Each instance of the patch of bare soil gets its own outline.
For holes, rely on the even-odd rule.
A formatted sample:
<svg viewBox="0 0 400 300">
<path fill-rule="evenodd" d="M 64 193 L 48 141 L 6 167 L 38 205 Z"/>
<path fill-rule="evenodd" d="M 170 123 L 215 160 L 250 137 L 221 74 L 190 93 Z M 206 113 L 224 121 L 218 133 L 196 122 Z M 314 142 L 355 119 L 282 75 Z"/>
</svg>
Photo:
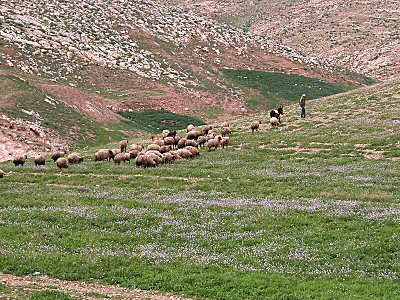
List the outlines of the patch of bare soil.
<svg viewBox="0 0 400 300">
<path fill-rule="evenodd" d="M 91 284 L 83 282 L 69 281 L 54 279 L 44 276 L 29 276 L 19 277 L 7 274 L 0 274 L 0 282 L 12 290 L 10 293 L 0 292 L 0 299 L 10 298 L 17 299 L 23 295 L 29 294 L 36 291 L 42 291 L 49 290 L 62 292 L 74 297 L 78 297 L 85 300 L 100 299 L 108 298 L 106 299 L 117 299 L 121 300 L 126 299 L 141 299 L 164 300 L 178 300 L 189 299 L 182 296 L 177 296 L 169 294 L 163 294 L 156 292 L 137 290 L 133 290 L 116 286 L 111 286 L 95 284 Z"/>
<path fill-rule="evenodd" d="M 45 92 L 54 96 L 64 102 L 68 106 L 82 113 L 91 119 L 104 124 L 121 121 L 121 117 L 113 111 L 113 108 L 117 110 L 119 109 L 120 103 L 94 95 L 85 93 L 75 88 L 59 85 L 40 84 L 39 87 Z"/>
</svg>

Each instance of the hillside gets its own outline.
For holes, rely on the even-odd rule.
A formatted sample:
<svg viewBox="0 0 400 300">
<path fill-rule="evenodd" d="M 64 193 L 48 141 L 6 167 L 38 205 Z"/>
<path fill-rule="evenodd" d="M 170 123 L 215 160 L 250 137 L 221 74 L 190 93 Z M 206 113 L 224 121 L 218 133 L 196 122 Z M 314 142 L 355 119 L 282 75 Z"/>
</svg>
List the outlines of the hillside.
<svg viewBox="0 0 400 300">
<path fill-rule="evenodd" d="M 176 0 L 170 3 L 214 18 L 247 30 L 252 33 L 268 37 L 282 44 L 287 45 L 303 53 L 307 56 L 313 56 L 323 59 L 332 64 L 341 66 L 362 74 L 383 80 L 398 77 L 400 73 L 400 61 L 397 54 L 400 50 L 400 13 L 398 9 L 398 1 L 393 0 L 377 1 L 343 0 L 330 2 L 319 0 L 308 1 L 300 0 L 272 1 L 240 1 L 234 0 L 222 1 L 216 0 L 206 1 L 200 0 L 196 1 Z"/>
<path fill-rule="evenodd" d="M 270 82 L 278 82 L 282 74 L 287 75 L 289 84 L 293 75 L 305 76 L 305 82 L 314 79 L 321 83 L 312 86 L 317 90 L 333 85 L 325 91 L 341 91 L 373 83 L 369 78 L 340 69 L 325 61 L 316 59 L 269 39 L 254 35 L 187 10 L 147 1 L 120 1 L 109 4 L 102 1 L 7 1 L 0 6 L 0 54 L 0 112 L 2 123 L 0 127 L 0 161 L 9 158 L 11 154 L 26 152 L 30 154 L 47 151 L 51 148 L 88 143 L 96 143 L 144 134 L 143 130 L 148 124 L 137 124 L 122 117 L 118 112 L 127 111 L 163 110 L 181 115 L 191 115 L 205 120 L 222 119 L 251 112 L 272 109 L 276 104 L 285 105 L 294 102 L 303 91 L 298 90 L 289 97 L 278 89 L 274 94 L 266 92 L 257 86 L 238 82 L 246 79 L 227 76 L 226 70 L 270 73 L 274 77 Z"/>
<path fill-rule="evenodd" d="M 399 113 L 400 81 L 394 81 L 308 102 L 306 119 L 301 119 L 298 105 L 287 105 L 280 127 L 272 129 L 267 125 L 265 113 L 231 119 L 231 146 L 211 152 L 202 148 L 200 157 L 146 169 L 134 167 L 133 163 L 120 164 L 93 161 L 93 154 L 97 147 L 72 149 L 83 153 L 85 161 L 60 172 L 52 161 L 40 168 L 34 167 L 32 158 L 22 167 L 14 167 L 11 162 L 0 163 L 6 174 L 0 181 L 0 271 L 17 275 L 32 275 L 18 289 L 10 277 L 3 281 L 0 292 L 5 297 L 78 297 L 116 298 L 111 285 L 134 290 L 138 288 L 151 291 L 171 292 L 178 297 L 217 299 L 319 298 L 323 299 L 352 298 L 375 299 L 396 299 L 400 292 L 398 283 L 400 255 L 398 245 L 400 210 L 399 204 L 400 152 Z M 261 131 L 251 133 L 249 126 L 254 119 L 262 119 Z M 80 290 L 64 280 L 90 282 L 98 285 L 82 284 Z M 102 144 L 103 149 L 116 147 L 116 142 Z M 148 136 L 131 141 L 150 143 Z M 218 132 L 220 123 L 212 123 Z M 122 297 L 130 298 L 125 289 Z M 153 297 L 145 292 L 142 297 Z"/>
</svg>

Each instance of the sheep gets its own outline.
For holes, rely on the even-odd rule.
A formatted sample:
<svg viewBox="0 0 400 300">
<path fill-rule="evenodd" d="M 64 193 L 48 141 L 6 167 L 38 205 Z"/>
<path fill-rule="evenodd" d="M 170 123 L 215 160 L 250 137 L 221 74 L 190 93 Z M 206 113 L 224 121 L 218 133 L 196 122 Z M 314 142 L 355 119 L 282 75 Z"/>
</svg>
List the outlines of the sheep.
<svg viewBox="0 0 400 300">
<path fill-rule="evenodd" d="M 204 147 L 204 146 L 207 141 L 207 137 L 205 136 L 200 136 L 197 141 L 198 142 L 198 146 L 203 147 Z"/>
<path fill-rule="evenodd" d="M 155 164 L 160 164 L 164 162 L 162 154 L 158 152 L 159 153 L 151 152 L 146 152 L 146 155 L 152 159 L 157 163 Z"/>
<path fill-rule="evenodd" d="M 56 162 L 57 167 L 61 169 L 64 168 L 68 168 L 68 160 L 66 158 L 62 157 L 61 157 L 57 159 Z"/>
<path fill-rule="evenodd" d="M 167 136 L 169 137 L 164 137 L 164 145 L 168 145 L 172 147 L 173 147 L 175 142 L 175 138 L 171 136 Z"/>
<path fill-rule="evenodd" d="M 193 157 L 199 156 L 200 154 L 199 150 L 195 147 L 191 146 L 187 146 L 183 149 L 185 149 L 189 150 L 192 154 Z"/>
<path fill-rule="evenodd" d="M 134 150 L 130 150 L 129 155 L 130 153 L 130 158 L 136 158 L 141 151 L 142 150 L 132 149 Z"/>
<path fill-rule="evenodd" d="M 258 131 L 260 126 L 262 123 L 261 121 L 255 121 L 251 123 L 250 127 L 252 131 L 252 132 L 257 131 Z"/>
<path fill-rule="evenodd" d="M 167 145 L 163 145 L 165 146 L 160 147 L 160 152 L 162 153 L 166 153 L 170 151 L 171 150 L 171 146 Z"/>
<path fill-rule="evenodd" d="M 57 150 L 59 151 L 54 151 L 51 156 L 51 158 L 53 159 L 54 163 L 58 158 L 63 157 L 64 157 L 67 152 L 66 150 Z"/>
<path fill-rule="evenodd" d="M 167 130 L 163 130 L 162 133 L 163 137 L 167 137 L 170 133 L 170 131 L 166 129 Z"/>
<path fill-rule="evenodd" d="M 274 117 L 273 116 L 270 120 L 270 124 L 272 127 L 276 127 L 274 126 L 278 127 L 279 123 L 279 122 L 278 118 Z"/>
<path fill-rule="evenodd" d="M 175 137 L 177 133 L 176 131 L 170 131 L 167 136 L 170 137 Z"/>
<path fill-rule="evenodd" d="M 119 142 L 121 154 L 123 152 L 127 152 L 126 151 L 128 144 L 128 140 L 123 140 Z"/>
<path fill-rule="evenodd" d="M 121 153 L 121 150 L 119 149 L 113 149 L 109 150 L 109 156 L 108 160 L 111 161 L 111 159 L 114 160 L 115 156 L 120 153 Z"/>
<path fill-rule="evenodd" d="M 178 143 L 181 138 L 182 140 L 182 137 L 180 136 L 175 136 L 174 139 L 175 140 L 174 143 L 174 147 L 175 149 L 178 148 Z"/>
<path fill-rule="evenodd" d="M 179 156 L 185 159 L 187 159 L 193 157 L 193 156 L 192 152 L 187 149 L 183 148 L 181 149 L 179 149 L 176 151 Z"/>
<path fill-rule="evenodd" d="M 208 134 L 208 133 L 212 128 L 212 126 L 210 125 L 204 125 L 202 128 L 201 132 L 202 136 L 204 136 Z"/>
<path fill-rule="evenodd" d="M 200 132 L 196 130 L 191 130 L 193 131 L 188 132 L 187 137 L 188 140 L 195 140 L 200 136 L 202 135 L 201 132 Z"/>
<path fill-rule="evenodd" d="M 187 126 L 187 133 L 191 131 L 196 129 L 196 127 L 194 125 L 190 124 Z"/>
<path fill-rule="evenodd" d="M 230 142 L 230 138 L 228 137 L 223 137 L 221 140 L 221 145 L 224 150 L 225 147 L 229 147 L 228 146 Z"/>
<path fill-rule="evenodd" d="M 221 125 L 221 128 L 226 127 L 230 127 L 230 124 L 228 122 L 224 121 Z"/>
<path fill-rule="evenodd" d="M 45 165 L 45 157 L 43 155 L 39 154 L 35 156 L 35 166 L 38 166 Z"/>
<path fill-rule="evenodd" d="M 136 166 L 139 167 L 155 167 L 156 165 L 156 163 L 149 155 L 142 153 L 141 154 L 137 156 L 136 161 Z"/>
<path fill-rule="evenodd" d="M 217 138 L 211 139 L 207 142 L 207 146 L 209 150 L 210 152 L 213 147 L 216 151 L 219 146 L 222 139 L 222 137 L 220 136 L 215 137 Z"/>
<path fill-rule="evenodd" d="M 231 134 L 231 131 L 229 127 L 222 127 L 221 130 L 221 134 L 223 137 L 227 135 Z"/>
<path fill-rule="evenodd" d="M 112 151 L 110 150 L 106 150 L 102 149 L 104 150 L 100 150 L 95 153 L 95 162 L 99 161 L 110 160 L 110 154 L 113 155 Z"/>
<path fill-rule="evenodd" d="M 67 156 L 69 157 L 67 159 L 70 164 L 73 164 L 83 162 L 83 158 L 80 153 L 73 153 Z"/>
<path fill-rule="evenodd" d="M 140 151 L 144 149 L 144 146 L 141 144 L 140 144 L 135 143 L 131 145 L 130 149 L 132 150 L 136 150 Z"/>
<path fill-rule="evenodd" d="M 281 106 L 277 109 L 273 109 L 275 110 L 270 111 L 270 116 L 271 118 L 274 117 L 278 119 L 279 123 L 281 122 L 280 117 L 282 114 L 283 116 L 283 107 Z"/>
<path fill-rule="evenodd" d="M 5 174 L 5 172 L 4 171 L 0 169 L 0 178 L 3 178 Z"/>
<path fill-rule="evenodd" d="M 167 163 L 172 162 L 175 158 L 172 153 L 166 152 L 168 153 L 164 153 L 162 154 L 163 156 L 164 163 Z"/>
<path fill-rule="evenodd" d="M 153 150 L 160 151 L 161 147 L 159 145 L 155 144 L 151 144 L 149 145 L 148 145 L 146 149 L 149 150 Z"/>
<path fill-rule="evenodd" d="M 14 157 L 13 160 L 14 165 L 16 166 L 20 165 L 23 166 L 26 161 L 27 157 L 27 155 L 18 155 Z"/>
<path fill-rule="evenodd" d="M 198 148 L 198 143 L 194 140 L 186 140 L 185 143 L 185 147 L 190 146 Z"/>
<path fill-rule="evenodd" d="M 178 149 L 184 148 L 187 140 L 186 138 L 182 138 L 178 141 L 177 146 Z"/>
<path fill-rule="evenodd" d="M 178 151 L 171 151 L 170 154 L 173 155 L 173 159 L 176 160 L 180 160 L 183 158 L 176 152 Z"/>
<path fill-rule="evenodd" d="M 119 162 L 124 162 L 129 161 L 130 163 L 130 153 L 127 153 L 123 152 L 125 153 L 118 153 L 114 158 L 114 163 L 119 165 L 121 163 Z"/>
</svg>

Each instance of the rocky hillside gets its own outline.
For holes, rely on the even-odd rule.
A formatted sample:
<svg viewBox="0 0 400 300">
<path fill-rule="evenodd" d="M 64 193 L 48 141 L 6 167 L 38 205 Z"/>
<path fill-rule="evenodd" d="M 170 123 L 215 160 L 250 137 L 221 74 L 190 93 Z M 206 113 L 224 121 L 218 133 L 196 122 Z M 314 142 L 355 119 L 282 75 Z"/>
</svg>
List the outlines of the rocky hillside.
<svg viewBox="0 0 400 300">
<path fill-rule="evenodd" d="M 249 32 L 271 38 L 276 41 L 294 48 L 308 56 L 318 57 L 329 62 L 378 79 L 386 79 L 398 77 L 400 73 L 400 60 L 397 54 L 400 50 L 400 19 L 399 2 L 394 0 L 374 1 L 347 0 L 331 1 L 316 0 L 310 1 L 300 0 L 268 1 L 264 0 L 248 1 L 229 0 L 225 1 L 214 0 L 200 1 L 175 0 L 173 4 L 201 13 L 234 25 L 249 31 Z"/>
<path fill-rule="evenodd" d="M 6 157 L 16 140 L 21 151 L 39 143 L 47 148 L 51 147 L 53 141 L 79 140 L 99 134 L 106 138 L 105 130 L 117 137 L 113 130 L 123 130 L 122 134 L 131 135 L 134 130 L 129 128 L 117 112 L 124 110 L 165 109 L 177 113 L 199 116 L 207 120 L 227 117 L 257 109 L 254 104 L 251 108 L 247 103 L 261 100 L 268 105 L 269 98 L 255 89 L 238 85 L 224 74 L 223 69 L 266 71 L 301 75 L 353 87 L 368 83 L 365 77 L 341 69 L 329 62 L 301 52 L 266 37 L 262 37 L 190 10 L 152 1 L 119 0 L 109 3 L 99 0 L 68 1 L 58 0 L 43 1 L 23 0 L 9 0 L 0 4 L 0 115 L 5 124 L 19 124 L 27 130 L 18 130 L 7 125 L 0 128 L 0 139 L 7 149 L 2 149 Z M 35 134 L 31 128 L 40 133 Z"/>
</svg>

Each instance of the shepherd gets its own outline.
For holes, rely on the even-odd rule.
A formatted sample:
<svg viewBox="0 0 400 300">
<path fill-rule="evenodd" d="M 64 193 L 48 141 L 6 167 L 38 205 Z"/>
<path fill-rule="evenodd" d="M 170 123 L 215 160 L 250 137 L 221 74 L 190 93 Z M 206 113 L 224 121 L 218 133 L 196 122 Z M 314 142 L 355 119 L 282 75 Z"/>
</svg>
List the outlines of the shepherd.
<svg viewBox="0 0 400 300">
<path fill-rule="evenodd" d="M 306 96 L 307 95 L 303 94 L 300 99 L 299 102 L 299 104 L 301 108 L 301 117 L 304 118 L 306 117 L 306 113 L 305 109 L 306 103 Z"/>
</svg>

